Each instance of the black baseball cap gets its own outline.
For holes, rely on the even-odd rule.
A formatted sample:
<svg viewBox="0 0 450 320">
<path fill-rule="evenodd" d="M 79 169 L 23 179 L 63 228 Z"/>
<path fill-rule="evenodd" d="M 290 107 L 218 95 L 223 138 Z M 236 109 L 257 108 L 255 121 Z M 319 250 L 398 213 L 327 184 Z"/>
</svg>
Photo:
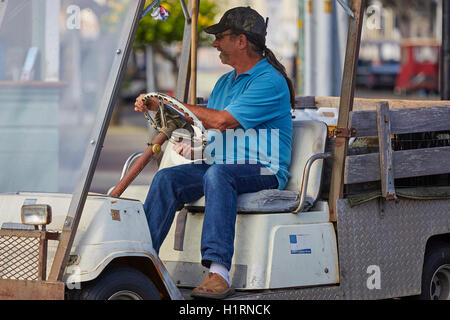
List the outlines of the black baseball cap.
<svg viewBox="0 0 450 320">
<path fill-rule="evenodd" d="M 218 23 L 204 29 L 205 32 L 209 34 L 217 34 L 225 31 L 231 29 L 254 37 L 265 44 L 265 37 L 267 33 L 267 23 L 261 15 L 255 10 L 248 6 L 249 7 L 239 7 L 233 8 L 225 12 L 225 13 Z"/>
</svg>

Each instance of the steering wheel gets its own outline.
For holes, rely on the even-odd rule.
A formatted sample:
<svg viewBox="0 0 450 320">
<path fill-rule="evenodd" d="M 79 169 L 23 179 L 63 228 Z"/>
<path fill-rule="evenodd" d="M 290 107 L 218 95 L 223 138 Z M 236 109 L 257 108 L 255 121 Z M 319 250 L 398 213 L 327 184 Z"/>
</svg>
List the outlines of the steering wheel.
<svg viewBox="0 0 450 320">
<path fill-rule="evenodd" d="M 144 103 L 151 98 L 157 98 L 159 103 L 159 109 L 154 118 L 147 112 L 143 112 L 145 116 L 150 123 L 159 133 L 152 141 L 147 148 L 128 171 L 123 176 L 118 183 L 109 194 L 114 197 L 119 197 L 135 178 L 143 169 L 149 161 L 152 156 L 161 152 L 161 146 L 168 138 L 171 143 L 177 144 L 182 139 L 194 142 L 194 149 L 201 147 L 203 152 L 207 144 L 206 131 L 200 120 L 187 108 L 180 101 L 161 93 L 149 93 L 142 98 Z M 186 129 L 188 134 L 173 131 L 180 128 Z M 186 118 L 185 114 L 193 120 L 193 124 Z M 164 104 L 165 100 L 169 104 Z"/>
<path fill-rule="evenodd" d="M 158 120 L 154 118 L 146 111 L 144 115 L 151 125 L 158 131 L 167 135 L 170 142 L 176 144 L 182 139 L 190 138 L 197 146 L 201 144 L 203 150 L 207 146 L 206 131 L 201 121 L 187 108 L 178 100 L 162 93 L 153 92 L 147 94 L 143 99 L 144 104 L 149 98 L 157 98 L 159 106 L 159 118 Z M 171 120 L 176 124 L 176 128 L 183 128 L 190 132 L 190 137 L 181 134 L 177 134 L 175 139 L 172 133 L 175 128 L 171 128 L 171 132 L 167 133 L 168 124 Z M 185 113 L 193 120 L 193 124 L 186 118 Z M 165 104 L 164 101 L 166 101 L 170 104 Z M 184 112 L 180 112 L 178 109 L 182 110 Z"/>
</svg>

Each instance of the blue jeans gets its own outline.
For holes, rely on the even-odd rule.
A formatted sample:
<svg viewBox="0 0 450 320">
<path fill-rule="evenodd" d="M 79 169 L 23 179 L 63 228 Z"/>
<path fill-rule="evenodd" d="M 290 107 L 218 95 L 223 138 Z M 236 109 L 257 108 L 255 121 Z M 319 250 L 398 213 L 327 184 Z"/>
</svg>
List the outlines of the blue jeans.
<svg viewBox="0 0 450 320">
<path fill-rule="evenodd" d="M 154 248 L 158 252 L 171 227 L 176 211 L 182 208 L 185 203 L 193 202 L 205 195 L 205 211 L 201 241 L 202 266 L 209 267 L 211 262 L 216 262 L 224 265 L 230 270 L 234 248 L 235 226 L 237 210 L 237 194 L 256 192 L 265 189 L 274 189 L 278 187 L 278 182 L 275 175 L 261 175 L 262 164 L 216 164 L 210 165 L 203 163 L 196 163 L 177 166 L 160 170 L 154 177 L 144 205 L 144 208 L 149 226 Z"/>
</svg>

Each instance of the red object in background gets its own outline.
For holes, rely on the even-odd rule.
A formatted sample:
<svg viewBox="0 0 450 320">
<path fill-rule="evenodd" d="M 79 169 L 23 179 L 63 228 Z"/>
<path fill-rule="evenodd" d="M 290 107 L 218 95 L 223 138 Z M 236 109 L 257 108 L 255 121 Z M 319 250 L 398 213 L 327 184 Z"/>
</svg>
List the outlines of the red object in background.
<svg viewBox="0 0 450 320">
<path fill-rule="evenodd" d="M 167 90 L 163 91 L 163 93 L 171 97 L 174 97 L 175 95 L 175 91 L 173 90 Z"/>
<path fill-rule="evenodd" d="M 405 93 L 409 91 L 425 90 L 439 92 L 439 71 L 440 51 L 441 45 L 437 41 L 430 39 L 415 39 L 413 40 L 407 40 L 402 43 L 402 57 L 400 70 L 396 80 L 395 91 L 399 93 Z"/>
</svg>

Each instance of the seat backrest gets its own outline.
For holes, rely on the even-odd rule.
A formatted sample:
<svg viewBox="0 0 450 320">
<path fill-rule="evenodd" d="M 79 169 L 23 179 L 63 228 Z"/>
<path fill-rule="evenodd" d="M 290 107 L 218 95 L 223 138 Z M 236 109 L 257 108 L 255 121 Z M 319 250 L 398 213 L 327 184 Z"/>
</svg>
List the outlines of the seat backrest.
<svg viewBox="0 0 450 320">
<path fill-rule="evenodd" d="M 325 122 L 314 120 L 295 120 L 293 123 L 293 133 L 292 148 L 291 163 L 289 169 L 291 176 L 286 187 L 287 190 L 300 191 L 302 182 L 304 169 L 307 162 L 313 155 L 325 152 L 327 136 L 328 136 L 328 128 Z M 323 160 L 317 160 L 311 167 L 307 191 L 307 197 L 314 201 L 318 198 L 320 191 L 320 187 L 322 176 Z"/>
</svg>

